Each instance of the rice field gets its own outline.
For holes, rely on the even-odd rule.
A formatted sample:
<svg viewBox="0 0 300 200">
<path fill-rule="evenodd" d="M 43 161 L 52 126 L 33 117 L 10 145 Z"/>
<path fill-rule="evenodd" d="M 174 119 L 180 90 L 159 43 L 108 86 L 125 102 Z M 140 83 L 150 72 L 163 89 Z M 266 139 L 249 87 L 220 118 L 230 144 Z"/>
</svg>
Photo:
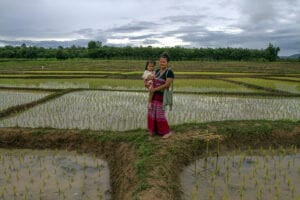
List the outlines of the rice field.
<svg viewBox="0 0 300 200">
<path fill-rule="evenodd" d="M 270 78 L 278 79 L 282 79 L 296 81 L 300 81 L 300 77 L 272 77 Z"/>
<path fill-rule="evenodd" d="M 72 199 L 76 200 L 87 199 L 95 200 L 98 199 L 110 199 L 110 190 L 109 171 L 108 164 L 103 160 L 83 154 L 77 154 L 76 152 L 72 152 L 49 150 L 9 149 L 0 149 L 0 172 L 0 199 L 46 199 L 50 200 L 65 199 Z"/>
<path fill-rule="evenodd" d="M 174 81 L 174 91 L 193 92 L 243 92 L 247 92 L 249 93 L 253 92 L 257 92 L 260 90 L 251 89 L 244 86 L 239 85 L 226 82 L 221 80 L 209 79 L 186 79 L 184 80 L 180 79 Z"/>
<path fill-rule="evenodd" d="M 239 81 L 243 82 L 260 86 L 274 89 L 288 92 L 298 94 L 300 94 L 300 81 L 299 83 L 295 82 L 289 82 L 277 80 L 270 80 L 255 78 L 229 78 L 229 80 Z"/>
<path fill-rule="evenodd" d="M 76 75 L 137 75 L 141 75 L 141 70 L 137 71 L 132 70 L 128 69 L 129 70 L 101 70 L 93 71 L 75 70 L 77 71 L 71 70 L 63 70 L 65 71 L 59 70 L 50 70 L 52 71 L 46 70 L 38 70 L 32 71 L 28 70 L 24 71 L 18 71 L 0 74 L 4 77 L 17 76 L 21 77 L 23 76 L 44 75 L 54 76 L 55 75 L 71 75 L 69 76 Z M 228 75 L 232 76 L 232 75 L 236 76 L 251 75 L 269 75 L 266 73 L 250 73 L 240 72 L 242 73 L 236 72 L 220 72 L 200 71 L 176 71 L 176 74 L 181 75 Z"/>
<path fill-rule="evenodd" d="M 87 59 L 82 58 L 78 59 L 71 59 L 60 61 L 53 59 L 24 60 L 10 59 L 1 60 L 0 65 L 0 71 L 5 72 L 26 71 L 41 71 L 43 65 L 45 71 L 101 71 L 105 70 L 110 71 L 130 71 L 134 70 L 139 71 L 143 71 L 145 64 L 145 60 L 130 60 L 126 59 L 122 60 L 114 59 L 116 60 L 109 60 Z M 171 61 L 171 67 L 176 71 L 190 71 L 213 72 L 243 73 L 262 73 L 275 74 L 279 73 L 290 74 L 299 74 L 299 62 L 289 62 L 285 61 L 271 62 L 257 62 L 225 61 Z"/>
<path fill-rule="evenodd" d="M 107 78 L 103 79 L 99 78 L 61 79 L 4 79 L 0 79 L 0 87 L 9 87 L 32 88 L 57 89 L 77 88 L 92 89 L 133 90 L 146 91 L 143 84 L 143 80 L 123 79 L 109 79 Z M 174 82 L 174 91 L 181 92 L 237 92 L 244 92 L 248 93 L 259 92 L 259 90 L 251 89 L 244 86 L 239 85 L 226 82 L 221 80 L 209 79 L 179 79 Z"/>
<path fill-rule="evenodd" d="M 1 91 L 0 89 L 0 100 L 1 98 L 0 105 L 0 111 L 6 109 L 10 107 L 19 105 L 32 102 L 33 101 L 35 101 L 48 95 L 49 95 L 49 93 L 43 92 L 33 92 L 15 91 Z"/>
<path fill-rule="evenodd" d="M 147 106 L 147 93 L 127 92 L 93 91 L 79 91 L 68 94 L 44 104 L 38 105 L 31 109 L 12 117 L 0 120 L 0 127 L 30 127 L 34 128 L 41 127 L 48 127 L 64 129 L 70 129 L 115 130 L 120 131 L 141 128 L 146 128 Z M 174 97 L 174 105 L 172 111 L 167 111 L 167 117 L 171 125 L 194 122 L 198 123 L 212 121 L 262 119 L 277 120 L 282 119 L 295 121 L 300 120 L 300 98 L 281 98 L 245 97 L 210 96 L 200 95 L 188 95 L 176 94 Z"/>
<path fill-rule="evenodd" d="M 292 147 L 293 149 L 288 154 L 286 149 L 281 148 L 279 152 L 271 148 L 266 150 L 258 150 L 255 154 L 247 152 L 233 152 L 229 154 L 218 157 L 213 155 L 197 160 L 185 168 L 181 175 L 181 180 L 183 191 L 182 199 L 186 200 L 195 199 L 208 200 L 212 199 L 235 200 L 245 199 L 246 200 L 255 199 L 260 200 L 271 199 L 275 200 L 286 199 L 300 199 L 300 154 L 296 147 Z M 252 152 L 255 150 L 249 150 Z"/>
<path fill-rule="evenodd" d="M 170 140 L 163 140 L 158 137 L 149 138 L 145 132 L 147 125 L 147 104 L 148 94 L 141 79 L 137 79 L 142 73 L 145 61 L 72 60 L 60 61 L 29 61 L 24 62 L 2 62 L 0 87 L 8 87 L 4 90 L 0 90 L 0 111 L 14 106 L 32 102 L 51 94 L 50 92 L 31 92 L 35 89 L 62 89 L 57 97 L 40 102 L 33 106 L 9 113 L 0 118 L 0 127 L 5 139 L 0 141 L 1 147 L 13 149 L 0 149 L 0 199 L 111 199 L 113 195 L 127 194 L 127 188 L 133 187 L 131 199 L 157 191 L 166 194 L 164 200 L 169 198 L 177 183 L 170 183 L 170 178 L 177 180 L 169 171 L 176 171 L 172 160 L 181 159 L 176 153 L 176 148 L 183 147 L 192 152 L 203 144 L 193 131 L 202 134 L 206 128 L 217 134 L 244 133 L 267 134 L 266 138 L 278 133 L 288 145 L 288 139 L 297 136 L 299 126 L 293 129 L 288 125 L 279 130 L 273 127 L 276 122 L 266 122 L 262 120 L 285 120 L 296 125 L 300 119 L 300 96 L 300 83 L 291 81 L 269 80 L 258 78 L 246 78 L 255 75 L 290 80 L 299 80 L 299 78 L 284 77 L 283 73 L 299 73 L 292 63 L 220 62 L 216 63 L 192 61 L 182 62 L 172 62 L 172 67 L 180 77 L 174 80 L 174 103 L 172 111 L 166 110 L 166 115 L 174 133 Z M 254 199 L 258 200 L 271 199 L 300 199 L 299 181 L 300 177 L 300 153 L 295 145 L 289 149 L 250 150 L 246 152 L 236 151 L 228 154 L 224 152 L 217 157 L 215 152 L 208 152 L 200 159 L 195 161 L 180 174 L 182 193 L 181 199 L 233 199 Z M 92 148 L 97 147 L 96 152 L 106 156 L 114 179 L 111 185 L 108 164 L 91 153 L 90 155 L 67 151 L 17 149 L 27 142 L 26 146 L 33 144 L 33 148 L 40 148 L 40 141 L 46 142 L 53 139 L 60 149 L 81 149 L 81 142 L 86 142 L 82 147 L 82 152 L 93 152 Z M 228 79 L 293 93 L 293 97 L 281 96 L 280 92 L 270 92 L 224 81 L 218 78 L 233 77 Z M 194 143 L 199 146 L 187 146 L 180 140 Z M 261 138 L 248 138 L 247 142 L 257 142 Z M 241 120 L 259 120 L 251 123 L 254 127 Z M 128 159 L 130 150 L 138 154 Z M 217 122 L 226 127 L 222 130 L 218 127 Z M 63 90 L 77 87 L 84 90 Z M 25 132 L 24 140 L 17 137 Z M 25 127 L 46 129 L 18 129 Z M 193 79 L 185 78 L 189 75 L 195 75 Z M 194 124 L 201 125 L 194 131 Z M 175 163 L 176 167 L 183 169 L 180 164 Z M 120 152 L 125 154 L 116 159 Z M 17 87 L 18 91 L 14 90 L 9 87 Z M 201 94 L 210 92 L 216 95 Z M 109 131 L 122 131 L 113 134 Z M 214 122 L 206 126 L 205 122 Z M 165 187 L 153 183 L 162 183 Z M 116 75 L 123 75 L 120 80 Z M 189 127 L 181 132 L 182 127 Z M 10 139 L 11 131 L 15 134 Z M 32 88 L 26 93 L 26 88 Z M 286 139 L 284 134 L 290 134 Z M 64 78 L 58 76 L 69 76 Z"/>
</svg>

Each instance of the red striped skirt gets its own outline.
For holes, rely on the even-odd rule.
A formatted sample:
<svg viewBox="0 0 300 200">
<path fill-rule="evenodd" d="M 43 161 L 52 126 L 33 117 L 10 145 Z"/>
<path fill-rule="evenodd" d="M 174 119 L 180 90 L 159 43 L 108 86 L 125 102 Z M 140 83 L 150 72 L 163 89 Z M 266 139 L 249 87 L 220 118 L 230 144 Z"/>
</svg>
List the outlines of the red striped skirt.
<svg viewBox="0 0 300 200">
<path fill-rule="evenodd" d="M 169 133 L 171 131 L 170 130 L 167 119 L 165 115 L 165 111 L 163 109 L 163 96 L 158 94 L 154 94 L 154 95 L 151 102 L 151 109 L 148 109 L 148 131 L 153 134 L 157 134 L 162 136 Z"/>
</svg>

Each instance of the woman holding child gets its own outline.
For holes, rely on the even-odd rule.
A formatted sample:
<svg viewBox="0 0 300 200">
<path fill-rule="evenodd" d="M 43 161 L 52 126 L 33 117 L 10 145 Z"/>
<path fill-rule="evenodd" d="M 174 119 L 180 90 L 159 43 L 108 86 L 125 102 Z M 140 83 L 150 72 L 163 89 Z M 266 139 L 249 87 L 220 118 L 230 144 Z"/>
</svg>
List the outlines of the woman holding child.
<svg viewBox="0 0 300 200">
<path fill-rule="evenodd" d="M 159 62 L 159 69 L 155 70 L 155 79 L 153 85 L 153 86 L 150 90 L 153 94 L 153 95 L 150 106 L 148 106 L 148 130 L 150 135 L 152 136 L 155 134 L 157 134 L 163 137 L 163 138 L 167 138 L 171 136 L 172 132 L 170 130 L 163 106 L 163 90 L 169 87 L 173 81 L 174 77 L 174 73 L 173 72 L 169 67 L 170 56 L 166 53 L 162 53 L 160 57 Z"/>
</svg>

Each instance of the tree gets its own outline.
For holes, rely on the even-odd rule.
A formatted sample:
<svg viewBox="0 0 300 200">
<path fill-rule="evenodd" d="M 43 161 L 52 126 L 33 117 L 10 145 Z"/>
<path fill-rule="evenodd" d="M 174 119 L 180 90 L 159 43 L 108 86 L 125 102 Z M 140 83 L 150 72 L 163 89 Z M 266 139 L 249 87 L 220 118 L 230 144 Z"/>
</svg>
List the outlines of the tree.
<svg viewBox="0 0 300 200">
<path fill-rule="evenodd" d="M 27 51 L 26 53 L 27 49 L 26 44 L 23 43 L 21 46 L 22 47 L 18 49 L 17 56 L 21 58 L 26 58 Z"/>
<path fill-rule="evenodd" d="M 28 47 L 30 48 L 26 48 L 26 58 L 32 59 L 36 59 L 38 57 L 37 54 L 38 56 L 38 52 L 39 50 L 35 47 Z"/>
<path fill-rule="evenodd" d="M 59 46 L 56 54 L 56 58 L 60 60 L 67 59 L 68 58 L 68 54 L 67 53 L 62 46 Z"/>
<path fill-rule="evenodd" d="M 102 47 L 102 43 L 98 41 L 90 41 L 88 44 L 88 54 L 90 58 L 99 58 L 99 57 L 98 53 L 100 48 Z"/>
<path fill-rule="evenodd" d="M 275 47 L 270 43 L 266 49 L 254 49 L 232 48 L 229 47 L 225 48 L 184 48 L 180 46 L 163 48 L 149 46 L 145 47 L 141 46 L 137 47 L 130 46 L 118 47 L 102 45 L 102 43 L 98 41 L 89 41 L 87 47 L 78 47 L 74 45 L 64 48 L 61 46 L 57 48 L 47 48 L 31 46 L 26 46 L 26 44 L 22 44 L 21 46 L 10 46 L 0 47 L 0 58 L 26 58 L 30 59 L 41 58 L 55 58 L 59 59 L 78 58 L 90 58 L 113 59 L 143 59 L 145 60 L 150 58 L 157 59 L 161 53 L 165 51 L 169 52 L 173 61 L 184 60 L 236 60 L 240 61 L 245 60 L 261 60 L 276 61 L 278 58 L 279 47 Z"/>
<path fill-rule="evenodd" d="M 101 47 L 102 45 L 102 43 L 98 41 L 92 41 L 88 42 L 88 49 L 96 49 Z"/>
<path fill-rule="evenodd" d="M 278 58 L 278 53 L 280 50 L 280 48 L 278 47 L 274 47 L 273 44 L 269 43 L 269 45 L 265 50 L 265 58 L 270 61 L 273 62 L 271 61 L 276 61 Z"/>
</svg>

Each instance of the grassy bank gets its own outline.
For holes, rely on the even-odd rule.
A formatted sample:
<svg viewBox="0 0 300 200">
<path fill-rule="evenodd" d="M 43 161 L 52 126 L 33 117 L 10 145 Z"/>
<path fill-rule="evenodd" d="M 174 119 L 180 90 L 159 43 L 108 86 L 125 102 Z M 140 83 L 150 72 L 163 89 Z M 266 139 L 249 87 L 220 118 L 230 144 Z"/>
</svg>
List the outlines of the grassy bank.
<svg viewBox="0 0 300 200">
<path fill-rule="evenodd" d="M 0 148 L 60 149 L 96 154 L 99 157 L 108 160 L 111 172 L 112 194 L 113 199 L 160 199 L 164 200 L 171 199 L 180 199 L 181 191 L 179 180 L 179 174 L 186 165 L 201 157 L 205 156 L 208 148 L 210 152 L 218 152 L 222 153 L 237 149 L 245 149 L 270 148 L 289 147 L 293 144 L 300 148 L 300 129 L 299 122 L 281 121 L 227 121 L 223 122 L 216 122 L 180 125 L 172 127 L 174 134 L 170 139 L 164 140 L 157 136 L 152 138 L 148 136 L 144 130 L 127 131 L 121 134 L 118 132 L 104 132 L 84 130 L 82 131 L 74 130 L 38 129 L 0 128 Z"/>
</svg>

